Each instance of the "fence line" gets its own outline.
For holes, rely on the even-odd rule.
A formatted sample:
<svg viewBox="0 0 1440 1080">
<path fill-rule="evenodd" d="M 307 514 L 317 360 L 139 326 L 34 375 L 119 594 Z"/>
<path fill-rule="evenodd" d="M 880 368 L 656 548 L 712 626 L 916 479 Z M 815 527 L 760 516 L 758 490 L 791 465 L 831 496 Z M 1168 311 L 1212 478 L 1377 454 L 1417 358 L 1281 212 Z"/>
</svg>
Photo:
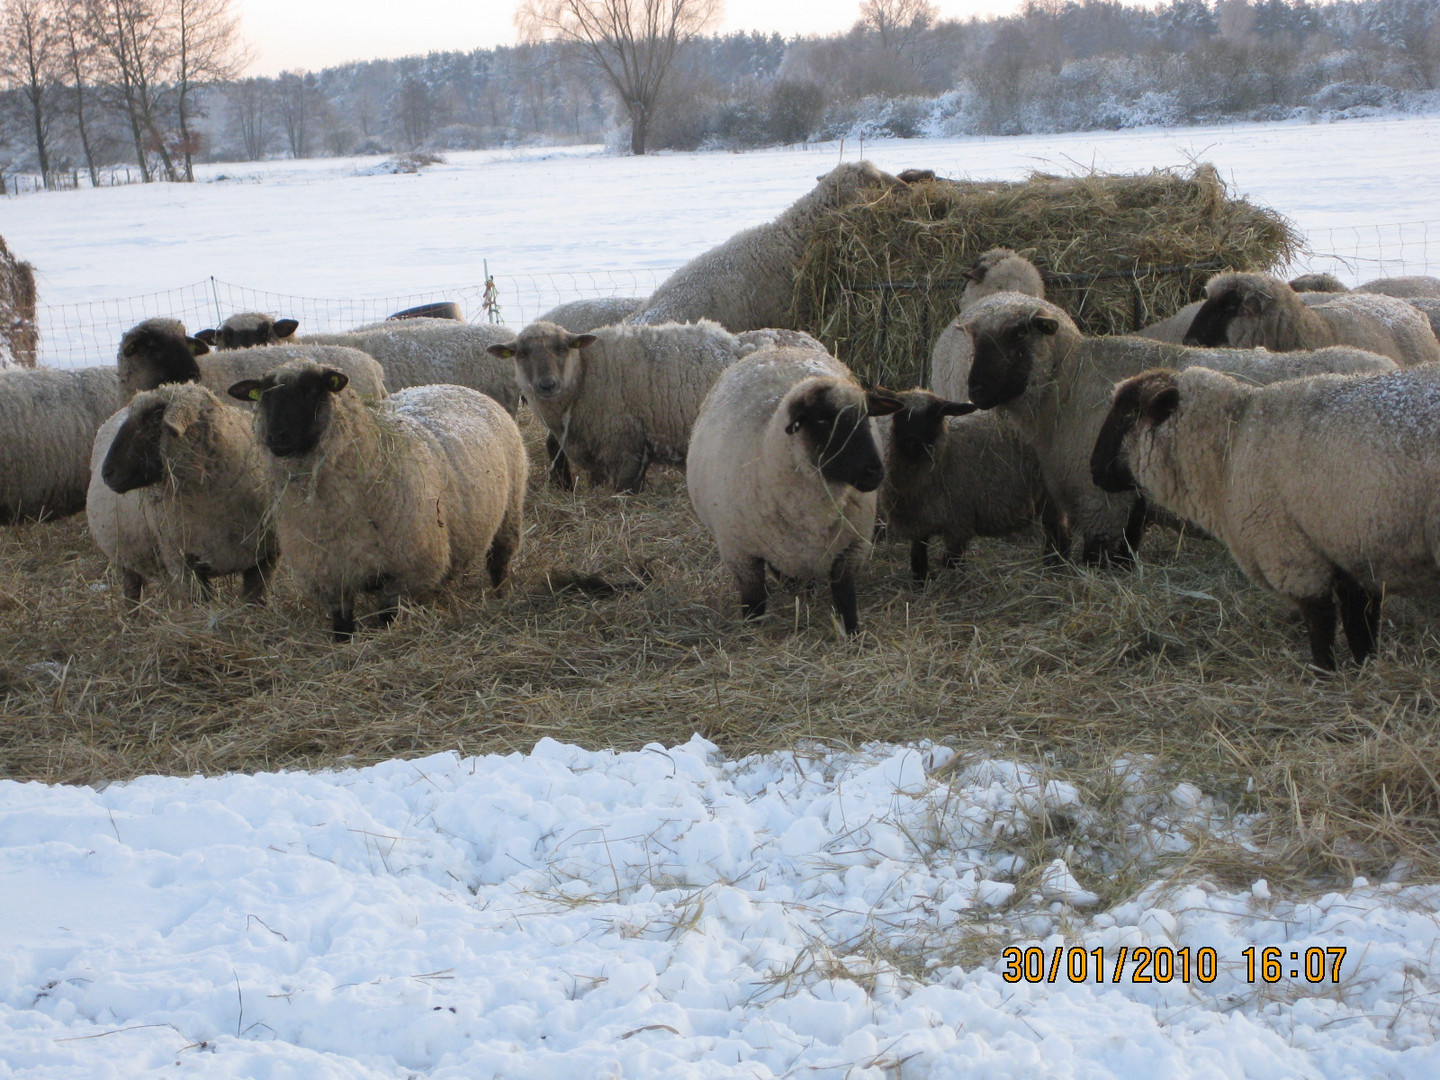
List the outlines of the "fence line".
<svg viewBox="0 0 1440 1080">
<path fill-rule="evenodd" d="M 372 298 L 322 298 L 291 295 L 243 286 L 213 278 L 164 291 L 117 299 L 38 307 L 40 363 L 58 368 L 110 363 L 122 332 L 148 317 L 178 318 L 192 331 L 216 325 L 233 312 L 257 310 L 300 320 L 301 332 L 331 332 L 381 320 L 398 310 L 440 300 L 457 302 L 468 322 L 482 322 L 493 316 L 517 329 L 554 306 L 575 299 L 615 296 L 648 297 L 674 267 L 544 274 L 504 274 L 491 267 L 496 291 L 493 304 L 486 304 L 484 281 Z M 1330 272 L 1350 286 L 1378 277 L 1440 273 L 1440 220 L 1315 229 L 1310 233 L 1303 253 L 1280 271 L 1286 276 L 1307 272 Z"/>
</svg>

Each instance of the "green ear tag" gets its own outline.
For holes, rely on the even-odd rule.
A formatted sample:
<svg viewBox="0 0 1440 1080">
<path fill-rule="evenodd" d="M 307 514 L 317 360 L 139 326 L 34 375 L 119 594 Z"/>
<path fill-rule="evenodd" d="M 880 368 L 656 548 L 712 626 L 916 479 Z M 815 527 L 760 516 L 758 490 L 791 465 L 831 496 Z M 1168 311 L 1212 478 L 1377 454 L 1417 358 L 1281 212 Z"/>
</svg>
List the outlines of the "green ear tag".
<svg viewBox="0 0 1440 1080">
<path fill-rule="evenodd" d="M 344 385 L 341 377 L 336 374 L 332 374 L 327 377 L 327 385 L 331 392 L 338 392 Z"/>
<path fill-rule="evenodd" d="M 258 387 L 252 387 L 249 391 L 247 395 L 250 400 L 258 402 L 263 397 L 263 391 Z"/>
</svg>

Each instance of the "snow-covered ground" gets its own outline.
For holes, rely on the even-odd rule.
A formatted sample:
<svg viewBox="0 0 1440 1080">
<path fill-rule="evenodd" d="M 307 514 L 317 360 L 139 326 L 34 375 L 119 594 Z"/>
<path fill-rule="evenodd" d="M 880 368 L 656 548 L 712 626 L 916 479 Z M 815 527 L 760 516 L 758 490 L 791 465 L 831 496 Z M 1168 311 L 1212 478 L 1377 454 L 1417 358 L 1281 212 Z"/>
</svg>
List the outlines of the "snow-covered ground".
<svg viewBox="0 0 1440 1080">
<path fill-rule="evenodd" d="M 42 329 L 42 356 L 53 364 L 105 363 L 124 329 L 146 315 L 175 314 L 190 323 L 226 314 L 247 302 L 283 307 L 316 330 L 328 311 L 308 298 L 402 298 L 478 290 L 487 268 L 498 279 L 503 319 L 516 327 L 556 303 L 582 295 L 646 295 L 667 271 L 748 226 L 768 220 L 812 186 L 815 178 L 843 158 L 869 157 L 884 168 L 927 167 L 951 177 L 1017 179 L 1031 171 L 1130 171 L 1211 162 L 1234 192 L 1284 213 L 1308 236 L 1319 256 L 1306 264 L 1336 272 L 1351 284 L 1384 274 L 1440 273 L 1440 227 L 1434 164 L 1440 157 L 1440 117 L 1317 124 L 1296 123 L 981 139 L 889 141 L 736 154 L 667 154 L 636 158 L 604 155 L 598 148 L 456 153 L 417 174 L 391 174 L 375 158 L 206 165 L 198 185 L 156 185 L 38 194 L 0 200 L 0 233 L 18 256 L 36 264 L 42 305 L 86 305 L 65 317 L 101 327 L 79 352 L 70 349 L 88 331 L 73 321 Z M 118 300 L 208 282 L 188 296 L 157 296 L 138 304 Z M 272 294 L 261 298 L 224 291 L 228 285 Z"/>
<path fill-rule="evenodd" d="M 1164 783 L 1141 762 L 1116 763 L 1132 794 L 1103 830 L 1087 794 L 1016 761 L 948 762 L 945 749 L 897 747 L 726 760 L 698 738 L 683 746 L 597 754 L 545 741 L 525 756 L 392 762 L 357 772 L 137 780 L 96 790 L 0 782 L 0 1077 L 97 1079 L 169 1073 L 210 1077 L 817 1078 L 932 1080 L 966 1077 L 1432 1077 L 1440 1075 L 1440 888 L 1371 882 L 1299 903 L 1273 897 L 1263 880 L 1235 893 L 1200 882 L 1165 884 L 1161 862 L 1210 832 L 1244 844 L 1250 823 L 1225 819 L 1202 790 Z M 0 201 L 0 235 L 40 268 L 41 300 L 58 305 L 163 291 L 210 274 L 295 296 L 396 295 L 476 279 L 483 259 L 501 276 L 670 267 L 787 205 L 840 157 L 836 148 L 766 153 L 613 158 L 590 151 L 460 155 L 418 176 L 373 175 L 374 162 L 288 162 L 206 169 L 208 183 L 48 194 Z M 1425 221 L 1435 215 L 1440 119 L 872 145 L 863 152 L 889 169 L 922 164 L 949 176 L 1014 177 L 1031 168 L 1123 170 L 1211 160 L 1240 193 L 1285 212 L 1309 233 Z M 1043 868 L 1025 864 L 1026 836 L 1063 818 L 1077 837 L 1108 835 Z M 1104 912 L 1083 884 L 1122 873 L 1150 883 Z M 1422 226 L 1402 253 L 1406 272 L 1440 271 Z M 1021 946 L 1017 982 L 987 939 Z"/>
</svg>

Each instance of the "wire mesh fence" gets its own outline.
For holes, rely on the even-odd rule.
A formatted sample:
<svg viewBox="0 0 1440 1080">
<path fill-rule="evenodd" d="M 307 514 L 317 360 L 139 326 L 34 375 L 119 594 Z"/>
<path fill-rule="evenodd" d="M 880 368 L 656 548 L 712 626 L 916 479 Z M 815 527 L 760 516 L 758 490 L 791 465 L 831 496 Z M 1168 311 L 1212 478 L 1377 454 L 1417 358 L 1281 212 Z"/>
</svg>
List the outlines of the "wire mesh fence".
<svg viewBox="0 0 1440 1080">
<path fill-rule="evenodd" d="M 632 271 L 600 271 L 539 275 L 492 275 L 493 288 L 487 289 L 485 281 L 459 286 L 438 286 L 410 293 L 364 298 L 324 298 L 294 295 L 259 289 L 211 278 L 160 292 L 63 305 L 42 305 L 36 310 L 40 336 L 39 363 L 54 367 L 76 367 L 113 362 L 118 341 L 126 329 L 149 317 L 178 318 L 190 332 L 217 325 L 234 312 L 259 311 L 299 320 L 302 334 L 339 331 L 381 320 L 398 311 L 437 301 L 456 302 L 467 322 L 503 321 L 517 329 L 558 304 L 581 298 L 650 295 L 674 268 L 652 268 Z"/>
<path fill-rule="evenodd" d="M 148 317 L 178 318 L 192 331 L 213 326 L 237 311 L 262 311 L 299 320 L 302 332 L 333 332 L 380 320 L 403 309 L 439 301 L 455 302 L 468 322 L 499 321 L 518 328 L 554 307 L 570 300 L 614 296 L 648 297 L 674 267 L 629 270 L 583 271 L 537 275 L 492 273 L 490 290 L 484 281 L 370 298 L 324 298 L 292 295 L 244 286 L 212 278 L 161 292 L 72 304 L 39 307 L 39 363 L 56 367 L 74 367 L 112 362 L 118 340 L 125 330 Z M 1350 286 L 1379 277 L 1440 273 L 1440 221 L 1432 220 L 1312 230 L 1303 255 L 1281 271 L 1289 276 L 1304 272 L 1330 272 Z"/>
</svg>

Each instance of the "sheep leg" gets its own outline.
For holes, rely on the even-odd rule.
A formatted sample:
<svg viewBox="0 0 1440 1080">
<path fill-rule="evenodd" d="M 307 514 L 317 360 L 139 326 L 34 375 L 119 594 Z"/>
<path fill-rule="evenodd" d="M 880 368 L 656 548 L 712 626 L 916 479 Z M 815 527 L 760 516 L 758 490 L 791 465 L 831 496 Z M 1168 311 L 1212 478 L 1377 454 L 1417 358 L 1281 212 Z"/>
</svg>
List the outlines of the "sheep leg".
<svg viewBox="0 0 1440 1080">
<path fill-rule="evenodd" d="M 548 470 L 551 483 L 564 490 L 573 490 L 575 485 L 569 462 L 558 440 L 552 435 L 547 434 L 545 444 L 547 459 L 549 463 Z"/>
<path fill-rule="evenodd" d="M 840 616 L 846 633 L 851 636 L 858 631 L 858 621 L 856 587 L 856 562 L 851 558 L 843 557 L 832 564 L 831 575 L 831 590 L 834 607 Z"/>
<path fill-rule="evenodd" d="M 374 620 L 377 627 L 383 629 L 391 625 L 398 615 L 399 603 L 398 597 L 385 597 L 382 602 L 383 606 L 375 613 Z"/>
<path fill-rule="evenodd" d="M 650 455 L 647 448 L 642 447 L 637 453 L 630 457 L 620 474 L 616 477 L 615 486 L 617 493 L 630 494 L 638 494 L 642 488 L 648 468 Z"/>
<path fill-rule="evenodd" d="M 1045 566 L 1053 568 L 1062 565 L 1066 561 L 1071 544 L 1071 539 L 1066 516 L 1055 501 L 1046 497 L 1040 508 L 1040 516 L 1042 528 L 1042 561 Z"/>
<path fill-rule="evenodd" d="M 356 626 L 353 609 L 353 605 L 335 607 L 331 608 L 332 630 L 333 637 L 336 642 L 349 642 L 353 637 Z"/>
<path fill-rule="evenodd" d="M 138 606 L 141 600 L 144 583 L 144 578 L 137 573 L 127 570 L 122 570 L 122 591 L 124 598 L 133 607 Z"/>
<path fill-rule="evenodd" d="M 912 575 L 917 582 L 924 582 L 929 576 L 928 554 L 928 541 L 924 539 L 911 541 L 910 552 L 910 564 Z"/>
<path fill-rule="evenodd" d="M 245 603 L 260 606 L 265 604 L 265 596 L 270 568 L 268 564 L 263 566 L 259 565 L 246 569 L 242 575 L 242 599 Z"/>
<path fill-rule="evenodd" d="M 968 546 L 968 539 L 946 538 L 944 546 L 943 565 L 946 570 L 955 570 L 962 561 Z"/>
<path fill-rule="evenodd" d="M 1324 672 L 1333 672 L 1336 668 L 1334 644 L 1336 625 L 1336 611 L 1333 596 L 1327 592 L 1324 596 L 1316 598 L 1302 598 L 1297 601 L 1306 625 L 1312 656 L 1312 666 Z"/>
<path fill-rule="evenodd" d="M 748 620 L 757 619 L 764 616 L 766 609 L 767 589 L 765 575 L 765 564 L 763 558 L 755 558 L 746 561 L 742 566 L 733 569 L 739 586 L 743 617 Z"/>
<path fill-rule="evenodd" d="M 487 555 L 487 569 L 492 587 L 498 588 L 507 576 L 510 562 L 518 547 L 520 538 L 517 522 L 507 517 L 501 524 L 494 537 Z"/>
<path fill-rule="evenodd" d="M 1363 664 L 1374 651 L 1378 640 L 1380 607 L 1380 596 L 1365 589 L 1349 575 L 1341 573 L 1336 582 L 1336 593 L 1339 601 L 1341 621 L 1353 655 L 1357 663 Z"/>
</svg>

